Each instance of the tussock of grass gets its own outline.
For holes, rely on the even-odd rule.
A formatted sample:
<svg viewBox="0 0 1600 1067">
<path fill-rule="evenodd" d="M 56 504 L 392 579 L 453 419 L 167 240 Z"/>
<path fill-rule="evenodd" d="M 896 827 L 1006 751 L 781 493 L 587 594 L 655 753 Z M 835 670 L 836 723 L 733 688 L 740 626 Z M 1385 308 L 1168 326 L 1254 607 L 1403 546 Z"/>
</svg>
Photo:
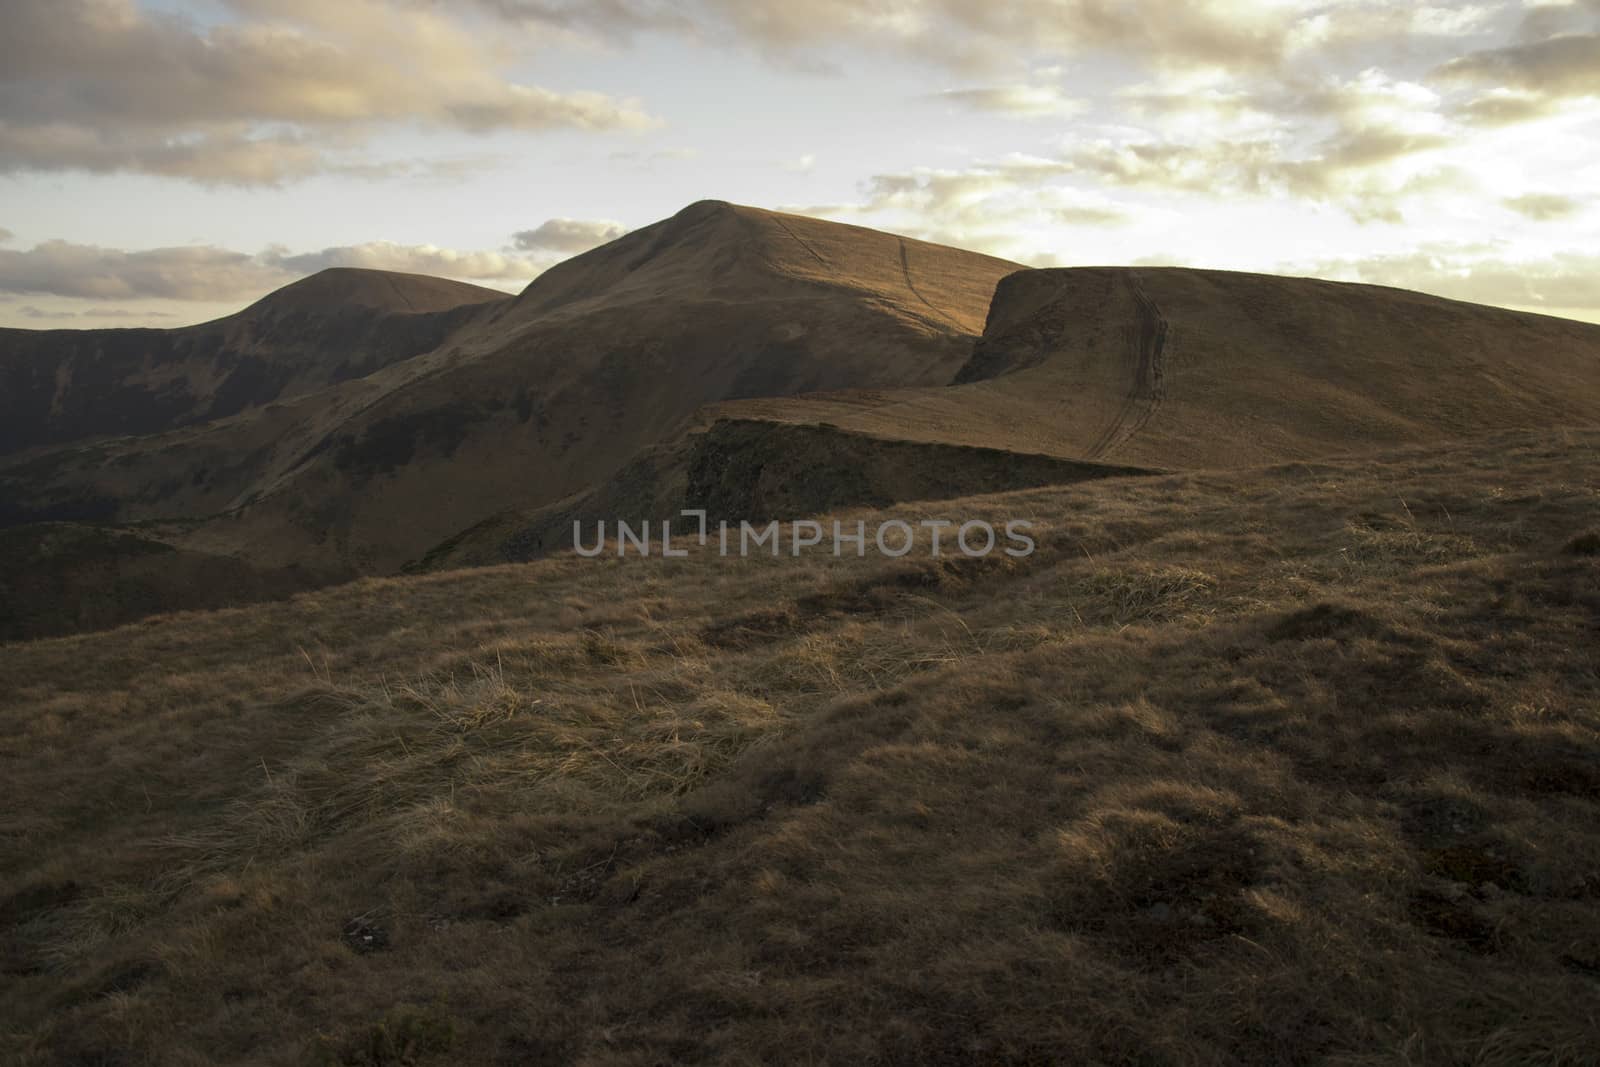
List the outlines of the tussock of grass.
<svg viewBox="0 0 1600 1067">
<path fill-rule="evenodd" d="M 879 561 L 573 561 L 356 584 L 254 609 L 162 619 L 108 634 L 0 648 L 8 696 L 0 715 L 0 1038 L 16 1063 L 1038 1062 L 1591 1064 L 1600 1040 L 1593 1009 L 1600 953 L 1600 670 L 1593 639 L 1600 589 L 1595 559 L 1567 546 L 1597 519 L 1591 472 L 1600 435 L 1574 431 L 1340 465 L 1033 491 L 925 509 L 1037 519 L 1041 551 L 1003 566 Z"/>
</svg>

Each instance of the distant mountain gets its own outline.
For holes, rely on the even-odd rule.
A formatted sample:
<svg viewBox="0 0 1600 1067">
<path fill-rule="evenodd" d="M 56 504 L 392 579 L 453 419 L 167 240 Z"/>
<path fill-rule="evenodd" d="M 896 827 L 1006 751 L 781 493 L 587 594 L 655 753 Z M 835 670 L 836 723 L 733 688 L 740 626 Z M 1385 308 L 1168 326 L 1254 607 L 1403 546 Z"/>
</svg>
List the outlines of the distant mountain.
<svg viewBox="0 0 1600 1067">
<path fill-rule="evenodd" d="M 335 268 L 305 278 L 224 319 L 179 329 L 35 330 L 0 329 L 0 454 L 98 437 L 155 433 L 222 417 L 364 375 L 433 348 L 484 305 L 511 299 L 506 293 L 448 280 L 393 272 Z"/>
</svg>

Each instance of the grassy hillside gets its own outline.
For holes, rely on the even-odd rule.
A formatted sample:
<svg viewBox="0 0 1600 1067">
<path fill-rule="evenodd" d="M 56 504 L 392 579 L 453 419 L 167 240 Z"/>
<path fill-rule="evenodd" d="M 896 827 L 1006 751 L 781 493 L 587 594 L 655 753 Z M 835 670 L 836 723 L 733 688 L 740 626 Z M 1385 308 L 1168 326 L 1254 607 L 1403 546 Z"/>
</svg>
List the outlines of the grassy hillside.
<svg viewBox="0 0 1600 1067">
<path fill-rule="evenodd" d="M 214 608 L 281 598 L 350 576 L 297 567 L 262 569 L 236 557 L 223 557 L 177 548 L 155 531 L 68 523 L 44 523 L 0 529 L 0 642 L 112 628 L 146 616 L 176 610 Z"/>
<path fill-rule="evenodd" d="M 108 633 L 0 648 L 0 1045 L 16 1063 L 1113 1063 L 1593 1064 L 1600 960 L 1600 497 L 1593 486 L 1600 431 L 1548 431 L 1353 460 L 1088 483 L 895 509 L 896 516 L 1035 519 L 1040 550 L 1024 560 L 769 558 L 573 559 L 360 583 L 251 608 L 155 619 Z"/>
<path fill-rule="evenodd" d="M 969 445 L 1112 463 L 1171 468 L 1234 467 L 1452 439 L 1490 431 L 1596 424 L 1600 411 L 1600 326 L 1458 302 L 1398 289 L 1246 273 L 1178 268 L 1070 268 L 1017 272 L 998 286 L 982 337 L 950 388 L 863 392 L 834 397 L 760 398 L 722 406 L 713 416 L 832 423 L 843 429 L 884 437 Z"/>
</svg>

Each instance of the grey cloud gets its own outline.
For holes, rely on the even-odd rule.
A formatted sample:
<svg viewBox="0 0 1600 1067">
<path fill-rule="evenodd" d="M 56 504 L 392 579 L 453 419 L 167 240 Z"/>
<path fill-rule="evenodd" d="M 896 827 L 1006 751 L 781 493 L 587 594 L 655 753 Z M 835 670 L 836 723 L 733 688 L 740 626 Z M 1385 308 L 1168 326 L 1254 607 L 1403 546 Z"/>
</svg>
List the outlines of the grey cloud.
<svg viewBox="0 0 1600 1067">
<path fill-rule="evenodd" d="M 1064 95 L 1054 86 L 1012 86 L 951 90 L 935 94 L 934 99 L 976 110 L 1026 118 L 1062 116 L 1080 113 L 1087 108 L 1084 102 Z"/>
<path fill-rule="evenodd" d="M 1562 103 L 1557 99 L 1528 93 L 1497 89 L 1477 96 L 1460 105 L 1456 113 L 1464 121 L 1477 126 L 1507 126 L 1546 117 L 1558 113 Z"/>
<path fill-rule="evenodd" d="M 1582 202 L 1572 197 L 1555 194 L 1528 194 L 1522 196 L 1505 199 L 1504 204 L 1511 209 L 1531 219 L 1538 221 L 1546 221 L 1570 217 L 1581 211 L 1583 207 Z"/>
<path fill-rule="evenodd" d="M 585 251 L 623 236 L 628 231 L 621 223 L 605 220 L 579 220 L 553 217 L 534 229 L 521 231 L 513 235 L 513 247 L 523 251 L 545 251 L 571 254 Z"/>
<path fill-rule="evenodd" d="M 1429 39 L 1453 37 L 1479 29 L 1495 11 L 1492 4 L 1381 5 L 1362 0 L 1320 0 L 1289 4 L 1257 0 L 1195 0 L 1177 5 L 1164 0 L 915 0 L 816 0 L 803 4 L 788 0 L 617 0 L 457 0 L 511 18 L 549 27 L 618 39 L 648 30 L 673 32 L 705 40 L 747 42 L 768 53 L 815 66 L 822 61 L 815 55 L 846 45 L 873 50 L 893 49 L 914 58 L 966 68 L 1008 69 L 1022 52 L 1069 57 L 1099 50 L 1157 68 L 1214 67 L 1235 71 L 1275 69 L 1309 42 L 1350 46 L 1369 41 L 1405 41 L 1409 47 Z"/>
<path fill-rule="evenodd" d="M 95 307 L 87 310 L 82 313 L 85 318 L 108 319 L 117 320 L 163 318 L 173 318 L 177 316 L 167 312 L 148 310 L 134 310 L 122 308 L 109 308 Z"/>
<path fill-rule="evenodd" d="M 399 11 L 380 0 L 346 0 L 338 5 L 314 5 L 295 0 L 234 3 L 244 19 L 205 27 L 178 16 L 143 12 L 127 0 L 7 0 L 7 31 L 0 39 L 0 171 L 51 170 L 128 171 L 250 184 L 278 182 L 338 168 L 372 131 L 384 125 L 407 124 L 473 131 L 640 128 L 652 122 L 636 103 L 592 92 L 557 92 L 508 80 L 496 73 L 500 59 L 459 26 L 424 13 Z"/>
<path fill-rule="evenodd" d="M 47 241 L 28 250 L 0 249 L 0 293 L 44 295 L 93 300 L 159 299 L 219 302 L 254 298 L 304 275 L 330 267 L 353 267 L 437 275 L 481 282 L 524 282 L 539 274 L 549 261 L 495 251 L 462 251 L 427 245 L 418 246 L 379 242 L 295 254 L 283 249 L 270 249 L 254 255 L 207 245 L 130 251 L 58 241 Z"/>
<path fill-rule="evenodd" d="M 0 249 L 0 291 L 22 294 L 43 294 L 92 299 L 164 298 L 180 300 L 223 300 L 253 295 L 291 279 L 289 275 L 248 255 L 213 247 L 176 247 L 130 252 L 56 240 L 46 242 L 26 251 Z"/>
<path fill-rule="evenodd" d="M 475 281 L 526 281 L 541 272 L 548 265 L 525 257 L 492 251 L 461 251 L 428 245 L 403 245 L 387 242 L 372 242 L 359 245 L 331 247 L 314 252 L 291 254 L 274 249 L 257 258 L 265 265 L 297 276 L 335 267 L 344 267 L 435 275 Z"/>
<path fill-rule="evenodd" d="M 1436 73 L 1438 79 L 1449 82 L 1469 82 L 1560 97 L 1600 95 L 1600 34 L 1566 34 L 1534 42 L 1475 52 L 1444 64 Z"/>
<path fill-rule="evenodd" d="M 0 227 L 0 244 L 3 244 L 11 240 L 14 236 L 13 232 L 3 227 Z"/>
</svg>

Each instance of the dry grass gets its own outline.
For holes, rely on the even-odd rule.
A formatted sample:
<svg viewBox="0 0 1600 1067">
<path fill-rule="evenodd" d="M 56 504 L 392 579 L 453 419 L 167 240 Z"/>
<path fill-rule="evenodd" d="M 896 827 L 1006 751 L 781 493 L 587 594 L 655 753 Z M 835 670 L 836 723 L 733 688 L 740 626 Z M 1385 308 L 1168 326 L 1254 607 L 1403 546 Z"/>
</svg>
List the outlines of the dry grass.
<svg viewBox="0 0 1600 1067">
<path fill-rule="evenodd" d="M 1596 431 L 1519 436 L 1368 460 L 1033 491 L 925 507 L 925 513 L 1036 518 L 1041 551 L 1013 566 L 905 560 L 572 560 L 353 585 L 247 609 L 157 619 L 105 634 L 0 647 L 0 1050 L 15 1064 L 769 1063 L 1586 1064 L 1600 1061 L 1600 658 L 1600 563 L 1586 546 L 1600 520 Z"/>
</svg>

